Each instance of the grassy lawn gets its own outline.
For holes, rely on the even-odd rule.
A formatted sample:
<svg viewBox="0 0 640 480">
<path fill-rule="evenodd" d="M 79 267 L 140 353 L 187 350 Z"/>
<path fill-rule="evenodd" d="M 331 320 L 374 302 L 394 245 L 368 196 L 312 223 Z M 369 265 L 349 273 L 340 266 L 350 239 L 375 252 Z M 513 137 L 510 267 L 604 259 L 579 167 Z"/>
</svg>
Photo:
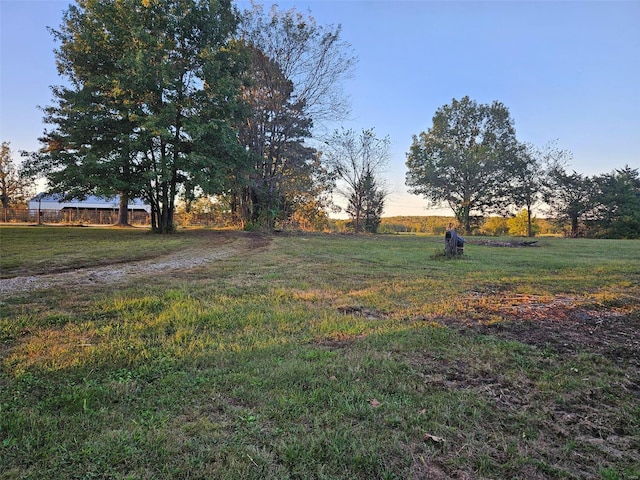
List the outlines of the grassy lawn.
<svg viewBox="0 0 640 480">
<path fill-rule="evenodd" d="M 149 258 L 181 249 L 193 243 L 193 239 L 183 236 L 165 238 L 151 233 L 147 229 L 102 227 L 101 228 L 32 226 L 6 227 L 0 226 L 0 244 L 2 251 L 0 258 L 0 278 L 8 278 L 14 276 L 60 272 L 85 267 L 118 263 Z"/>
<path fill-rule="evenodd" d="M 194 267 L 131 275 L 113 284 L 81 284 L 0 295 L 0 478 L 68 479 L 385 479 L 566 478 L 639 479 L 640 470 L 640 241 L 541 239 L 536 247 L 512 248 L 467 244 L 464 258 L 446 261 L 434 254 L 443 248 L 442 238 L 415 236 L 272 235 L 194 230 L 163 237 L 135 229 L 39 227 L 0 227 L 0 279 L 153 259 L 187 250 L 197 254 L 232 244 L 236 253 Z"/>
</svg>

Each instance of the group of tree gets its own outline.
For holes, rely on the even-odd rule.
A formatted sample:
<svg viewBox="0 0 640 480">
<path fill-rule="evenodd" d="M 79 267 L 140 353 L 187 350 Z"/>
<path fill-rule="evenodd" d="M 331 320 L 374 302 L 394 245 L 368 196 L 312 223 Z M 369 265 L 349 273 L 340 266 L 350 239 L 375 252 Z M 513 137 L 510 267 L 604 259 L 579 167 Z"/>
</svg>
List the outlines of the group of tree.
<svg viewBox="0 0 640 480">
<path fill-rule="evenodd" d="M 445 216 L 439 216 L 434 215 L 430 216 L 400 216 L 384 217 L 381 222 L 379 232 L 386 233 L 420 233 L 432 235 L 444 235 L 449 225 L 456 221 L 455 217 Z"/>
<path fill-rule="evenodd" d="M 388 156 L 389 139 L 377 137 L 373 130 L 339 130 L 319 141 L 325 122 L 345 119 L 348 104 L 339 86 L 350 76 L 356 61 L 349 44 L 341 40 L 341 27 L 319 26 L 311 16 L 254 5 L 240 13 L 230 0 L 77 0 L 65 13 L 60 28 L 50 30 L 59 45 L 54 52 L 59 73 L 66 81 L 64 85 L 52 87 L 53 103 L 43 109 L 45 123 L 51 127 L 41 137 L 42 148 L 23 165 L 27 176 L 43 175 L 51 192 L 78 199 L 88 195 L 120 196 L 120 223 L 126 223 L 128 199 L 140 197 L 150 205 L 152 230 L 163 233 L 172 231 L 177 204 L 183 204 L 187 214 L 200 198 L 212 198 L 243 225 L 273 228 L 279 223 L 322 224 L 333 204 L 333 192 L 343 195 L 354 231 L 376 231 L 388 192 L 380 175 Z M 471 232 L 478 218 L 527 210 L 528 235 L 533 234 L 532 212 L 536 205 L 547 204 L 555 217 L 570 219 L 572 236 L 584 232 L 621 236 L 638 236 L 638 171 L 628 167 L 596 178 L 566 172 L 567 153 L 550 147 L 542 150 L 518 141 L 509 111 L 502 103 L 480 104 L 466 97 L 437 110 L 431 128 L 414 139 L 407 157 L 407 184 L 412 192 L 451 207 L 466 233 Z M 3 206 L 10 196 L 3 190 Z"/>
<path fill-rule="evenodd" d="M 608 238 L 640 238 L 640 171 L 627 166 L 601 175 L 585 176 L 574 171 L 570 173 L 555 164 L 550 170 L 543 198 L 550 206 L 558 220 L 568 222 L 570 226 L 569 232 L 571 236 L 584 236 Z"/>
<path fill-rule="evenodd" d="M 334 172 L 335 178 L 339 182 L 338 191 L 347 201 L 346 211 L 349 215 L 352 221 L 353 230 L 357 233 L 363 231 L 376 233 L 380 224 L 388 191 L 384 182 L 379 175 L 386 168 L 389 158 L 389 138 L 378 138 L 372 129 L 359 132 L 351 130 L 335 131 L 333 135 L 327 142 L 326 161 L 330 171 Z"/>
<path fill-rule="evenodd" d="M 534 236 L 533 211 L 535 207 L 546 209 L 546 215 L 570 224 L 568 236 L 584 235 L 629 238 L 640 238 L 640 178 L 638 170 L 627 166 L 607 174 L 590 177 L 567 171 L 570 154 L 551 145 L 541 148 L 517 140 L 513 121 L 507 108 L 501 103 L 480 104 L 465 96 L 436 110 L 431 128 L 415 137 L 407 155 L 407 170 L 406 182 L 412 193 L 422 195 L 435 205 L 449 205 L 467 235 L 480 226 L 480 221 L 490 215 L 508 216 L 522 211 L 526 220 L 526 235 Z"/>
<path fill-rule="evenodd" d="M 208 190 L 217 188 L 216 180 L 230 173 L 231 159 L 242 155 L 231 124 L 241 111 L 235 91 L 240 87 L 244 59 L 230 38 L 237 21 L 229 4 L 224 2 L 154 1 L 96 1 L 80 0 L 66 11 L 60 29 L 51 31 L 59 46 L 55 53 L 59 74 L 67 80 L 68 85 L 53 87 L 54 103 L 44 109 L 44 123 L 54 126 L 41 137 L 43 148 L 32 157 L 28 167 L 35 173 L 44 173 L 51 191 L 77 198 L 90 194 L 109 196 L 120 195 L 122 217 L 119 223 L 126 223 L 126 206 L 130 198 L 140 195 L 151 205 L 151 223 L 155 231 L 165 232 L 172 228 L 177 194 L 182 193 L 187 196 L 198 187 Z M 214 179 L 207 175 L 211 170 L 217 173 Z"/>
<path fill-rule="evenodd" d="M 13 161 L 11 148 L 9 142 L 3 141 L 0 148 L 0 200 L 3 211 L 3 216 L 6 220 L 6 213 L 8 208 L 15 207 L 25 203 L 27 199 L 32 192 L 30 183 L 25 177 Z"/>
<path fill-rule="evenodd" d="M 349 184 L 340 161 L 327 162 L 321 151 L 313 146 L 322 124 L 344 118 L 348 105 L 340 87 L 342 81 L 350 76 L 356 61 L 349 44 L 340 39 L 341 27 L 324 27 L 294 10 L 280 11 L 275 6 L 267 12 L 258 4 L 241 13 L 229 0 L 79 0 L 66 11 L 60 28 L 50 30 L 59 45 L 55 52 L 58 71 L 67 84 L 53 87 L 53 103 L 44 109 L 44 122 L 51 126 L 40 140 L 43 148 L 31 154 L 25 169 L 32 176 L 44 176 L 50 192 L 62 193 L 68 198 L 82 198 L 87 195 L 121 196 L 121 223 L 126 223 L 126 205 L 130 198 L 140 197 L 150 204 L 152 230 L 163 233 L 173 230 L 173 217 L 179 202 L 189 211 L 199 198 L 214 198 L 243 224 L 271 227 L 293 219 L 322 217 L 332 205 L 332 191 L 346 180 L 352 189 L 348 212 L 356 217 L 356 230 L 363 214 L 367 223 L 372 212 L 381 213 L 384 191 L 373 167 L 355 184 Z M 362 188 L 368 190 L 372 198 L 362 197 Z"/>
</svg>

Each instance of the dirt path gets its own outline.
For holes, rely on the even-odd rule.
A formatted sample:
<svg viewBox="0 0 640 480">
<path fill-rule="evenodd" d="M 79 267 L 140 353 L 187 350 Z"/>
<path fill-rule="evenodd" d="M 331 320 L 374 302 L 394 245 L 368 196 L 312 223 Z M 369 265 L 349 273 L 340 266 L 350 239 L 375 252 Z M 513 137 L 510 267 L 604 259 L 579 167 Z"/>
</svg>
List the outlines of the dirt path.
<svg viewBox="0 0 640 480">
<path fill-rule="evenodd" d="M 250 236 L 235 236 L 220 244 L 213 245 L 208 248 L 192 247 L 166 255 L 140 261 L 77 269 L 65 272 L 14 277 L 0 280 L 0 298 L 7 298 L 18 294 L 50 288 L 64 288 L 71 289 L 80 287 L 114 283 L 157 274 L 165 274 L 172 271 L 183 271 L 206 265 L 221 259 L 266 246 L 269 241 L 260 236 L 252 235 Z"/>
</svg>

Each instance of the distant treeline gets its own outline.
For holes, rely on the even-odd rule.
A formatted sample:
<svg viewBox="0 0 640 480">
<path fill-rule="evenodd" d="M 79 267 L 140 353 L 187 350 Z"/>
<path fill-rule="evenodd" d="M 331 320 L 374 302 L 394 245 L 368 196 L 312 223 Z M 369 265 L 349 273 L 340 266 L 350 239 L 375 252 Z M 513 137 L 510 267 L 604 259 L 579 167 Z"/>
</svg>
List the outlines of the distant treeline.
<svg viewBox="0 0 640 480">
<path fill-rule="evenodd" d="M 379 233 L 415 233 L 438 234 L 444 234 L 449 224 L 457 222 L 455 217 L 441 216 L 395 216 L 393 217 L 383 217 L 379 229 Z"/>
<path fill-rule="evenodd" d="M 393 217 L 383 217 L 378 232 L 383 233 L 420 233 L 436 235 L 443 235 L 450 224 L 456 225 L 456 217 L 440 216 L 395 216 Z M 484 219 L 477 218 L 475 222 L 474 234 L 494 236 L 504 235 L 521 236 L 526 235 L 526 225 L 519 219 L 520 215 L 508 218 L 498 217 L 488 217 Z M 536 235 L 556 235 L 565 233 L 565 227 L 549 219 L 536 218 L 534 222 Z"/>
</svg>

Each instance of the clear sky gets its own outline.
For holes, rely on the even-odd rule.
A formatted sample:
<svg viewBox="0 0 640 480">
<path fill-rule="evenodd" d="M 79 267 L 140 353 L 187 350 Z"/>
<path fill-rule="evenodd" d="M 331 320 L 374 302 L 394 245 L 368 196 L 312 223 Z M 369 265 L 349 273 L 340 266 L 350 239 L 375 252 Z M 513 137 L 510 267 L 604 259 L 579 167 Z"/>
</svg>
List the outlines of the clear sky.
<svg viewBox="0 0 640 480">
<path fill-rule="evenodd" d="M 570 168 L 590 176 L 626 166 L 640 168 L 640 1 L 559 2 L 543 1 L 415 1 L 284 0 L 277 2 L 282 9 L 294 8 L 314 16 L 321 25 L 342 25 L 342 38 L 350 43 L 359 59 L 354 76 L 343 85 L 352 102 L 351 119 L 343 125 L 353 129 L 374 128 L 379 136 L 389 136 L 392 142 L 392 160 L 385 176 L 392 191 L 384 216 L 431 214 L 422 198 L 408 194 L 404 185 L 406 155 L 414 135 L 428 129 L 436 109 L 466 95 L 483 104 L 498 100 L 509 108 L 519 139 L 541 146 L 555 140 L 558 147 L 573 152 Z M 53 0 L 0 0 L 0 140 L 10 142 L 15 155 L 21 150 L 36 150 L 43 130 L 42 113 L 37 107 L 51 104 L 50 86 L 62 83 L 54 66 L 54 43 L 46 27 L 57 27 L 69 2 Z M 245 9 L 249 1 L 241 0 L 237 5 Z"/>
</svg>

